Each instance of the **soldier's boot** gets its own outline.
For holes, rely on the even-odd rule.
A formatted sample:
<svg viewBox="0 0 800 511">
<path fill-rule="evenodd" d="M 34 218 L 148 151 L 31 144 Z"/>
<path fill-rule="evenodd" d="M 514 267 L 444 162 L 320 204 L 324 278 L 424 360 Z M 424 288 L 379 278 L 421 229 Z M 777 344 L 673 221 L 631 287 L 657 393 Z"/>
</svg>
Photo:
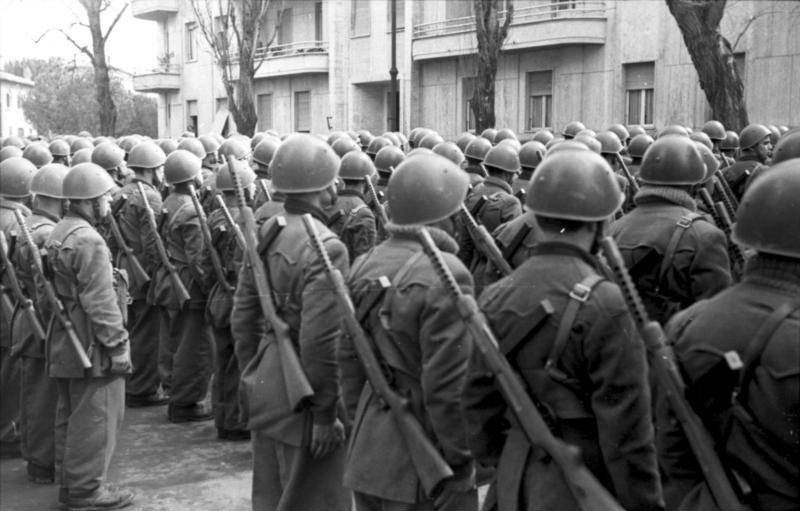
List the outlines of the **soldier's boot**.
<svg viewBox="0 0 800 511">
<path fill-rule="evenodd" d="M 98 511 L 118 509 L 130 506 L 134 499 L 134 493 L 128 490 L 105 486 L 100 488 L 87 497 L 82 498 L 70 497 L 67 500 L 67 507 L 68 511 Z"/>
</svg>

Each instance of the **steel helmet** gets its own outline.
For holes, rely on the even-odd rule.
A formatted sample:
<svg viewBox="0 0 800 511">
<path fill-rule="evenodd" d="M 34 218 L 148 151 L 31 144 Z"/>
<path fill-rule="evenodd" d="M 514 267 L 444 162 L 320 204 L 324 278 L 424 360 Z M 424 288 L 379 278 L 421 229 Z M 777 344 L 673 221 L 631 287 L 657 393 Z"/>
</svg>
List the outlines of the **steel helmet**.
<svg viewBox="0 0 800 511">
<path fill-rule="evenodd" d="M 393 145 L 390 140 L 384 137 L 380 136 L 374 138 L 370 143 L 366 151 L 367 154 L 374 157 L 381 149 L 387 146 Z"/>
<path fill-rule="evenodd" d="M 381 136 L 387 139 L 394 145 L 398 147 L 402 146 L 400 139 L 392 132 L 386 132 L 381 135 Z"/>
<path fill-rule="evenodd" d="M 736 243 L 752 248 L 757 251 L 796 259 L 800 258 L 800 224 L 797 220 L 797 213 L 800 206 L 800 158 L 792 158 L 773 166 L 758 179 L 745 191 L 737 211 L 737 220 L 733 228 L 732 238 Z"/>
<path fill-rule="evenodd" d="M 480 136 L 486 139 L 492 143 L 493 144 L 494 144 L 496 135 L 497 135 L 497 130 L 493 128 L 485 128 L 487 129 L 483 130 Z"/>
<path fill-rule="evenodd" d="M 65 157 L 70 155 L 70 146 L 65 140 L 61 139 L 57 139 L 50 142 L 49 147 L 50 153 L 54 156 L 58 156 Z"/>
<path fill-rule="evenodd" d="M 214 177 L 214 184 L 216 189 L 222 191 L 234 191 L 235 187 L 229 169 L 227 162 L 220 166 Z M 238 178 L 243 189 L 255 182 L 256 178 L 255 172 L 243 160 L 235 160 L 234 165 Z"/>
<path fill-rule="evenodd" d="M 83 130 L 78 133 L 78 137 L 90 139 L 92 138 L 92 134 L 89 132 L 85 130 Z"/>
<path fill-rule="evenodd" d="M 340 159 L 329 145 L 315 137 L 305 134 L 293 134 L 286 138 L 275 153 L 270 165 L 272 173 L 272 184 L 276 191 L 284 193 L 301 193 L 321 191 L 327 188 L 336 180 Z"/>
<path fill-rule="evenodd" d="M 587 134 L 581 134 L 566 142 L 571 142 L 580 143 L 586 146 L 588 149 L 597 154 L 601 154 L 602 148 L 601 142 L 594 137 Z"/>
<path fill-rule="evenodd" d="M 123 164 L 125 157 L 124 151 L 115 144 L 109 142 L 105 142 L 95 147 L 91 154 L 91 161 L 104 169 L 104 170 L 109 171 L 118 168 Z"/>
<path fill-rule="evenodd" d="M 629 136 L 632 138 L 638 135 L 646 135 L 648 134 L 644 127 L 640 125 L 632 125 L 628 127 Z"/>
<path fill-rule="evenodd" d="M 761 142 L 764 138 L 772 136 L 770 130 L 765 126 L 761 124 L 751 124 L 742 129 L 739 135 L 739 145 L 742 150 L 749 149 Z"/>
<path fill-rule="evenodd" d="M 133 147 L 139 142 L 138 139 L 133 136 L 126 136 L 119 140 L 118 144 L 123 151 L 128 154 Z"/>
<path fill-rule="evenodd" d="M 128 166 L 134 168 L 143 168 L 148 169 L 157 168 L 164 165 L 167 157 L 164 152 L 156 143 L 149 141 L 145 141 L 138 144 L 132 148 L 128 156 Z"/>
<path fill-rule="evenodd" d="M 586 129 L 585 125 L 579 121 L 572 121 L 566 125 L 564 129 L 561 134 L 565 138 L 574 138 L 580 132 Z"/>
<path fill-rule="evenodd" d="M 657 138 L 659 138 L 670 135 L 677 135 L 681 136 L 688 137 L 689 133 L 687 129 L 680 125 L 676 124 L 672 124 L 667 126 L 661 130 L 658 134 Z"/>
<path fill-rule="evenodd" d="M 78 138 L 70 144 L 70 150 L 73 155 L 79 150 L 88 148 L 93 149 L 95 145 L 89 139 L 83 138 Z"/>
<path fill-rule="evenodd" d="M 421 127 L 415 127 L 409 132 L 408 136 L 409 144 L 413 146 L 417 143 L 417 138 L 419 135 L 425 128 Z"/>
<path fill-rule="evenodd" d="M 462 152 L 465 152 L 468 144 L 476 138 L 472 133 L 466 132 L 462 132 L 464 133 L 460 134 L 456 141 L 456 144 Z"/>
<path fill-rule="evenodd" d="M 194 154 L 186 150 L 178 149 L 168 156 L 164 164 L 164 177 L 166 182 L 172 185 L 189 181 L 195 178 L 201 173 L 202 165 L 202 160 Z"/>
<path fill-rule="evenodd" d="M 205 149 L 199 139 L 193 138 L 185 138 L 179 142 L 177 150 L 185 150 L 190 152 L 202 160 L 206 155 Z"/>
<path fill-rule="evenodd" d="M 623 144 L 620 138 L 611 130 L 599 133 L 596 137 L 597 141 L 599 141 L 601 145 L 601 154 L 619 154 L 623 148 Z"/>
<path fill-rule="evenodd" d="M 249 138 L 247 142 L 245 142 L 239 137 L 233 137 L 225 140 L 219 147 L 218 152 L 220 156 L 227 161 L 227 156 L 232 155 L 236 160 L 245 158 L 249 152 Z M 203 148 L 204 155 L 205 157 L 205 148 Z"/>
<path fill-rule="evenodd" d="M 653 144 L 654 140 L 652 137 L 646 134 L 640 134 L 633 137 L 630 142 L 628 149 L 629 155 L 633 158 L 642 158 L 649 147 Z"/>
<path fill-rule="evenodd" d="M 71 167 L 63 179 L 63 197 L 67 199 L 76 200 L 84 200 L 97 198 L 105 194 L 115 188 L 115 184 L 108 172 L 96 164 L 89 162 L 85 162 Z"/>
<path fill-rule="evenodd" d="M 739 136 L 735 131 L 727 130 L 725 139 L 721 142 L 720 147 L 721 150 L 727 150 L 731 151 L 739 148 Z"/>
<path fill-rule="evenodd" d="M 31 143 L 23 150 L 23 157 L 32 162 L 36 168 L 40 168 L 52 162 L 53 158 L 47 146 L 42 143 Z"/>
<path fill-rule="evenodd" d="M 376 172 L 375 166 L 370 157 L 360 150 L 358 151 L 351 151 L 345 154 L 341 159 L 338 172 L 341 179 L 354 180 L 362 180 L 371 176 Z"/>
<path fill-rule="evenodd" d="M 781 136 L 781 134 L 778 128 L 774 125 L 767 125 L 768 130 L 769 129 L 771 133 L 770 140 L 773 146 L 774 146 L 778 143 L 777 142 Z"/>
<path fill-rule="evenodd" d="M 516 139 L 507 138 L 502 140 L 501 140 L 494 145 L 506 145 L 512 148 L 516 151 L 517 151 L 518 153 L 521 148 L 521 143 Z"/>
<path fill-rule="evenodd" d="M 774 148 L 772 154 L 772 159 L 771 164 L 774 165 L 787 160 L 800 158 L 800 131 L 790 131 L 782 137 Z"/>
<path fill-rule="evenodd" d="M 519 173 L 521 169 L 518 154 L 514 148 L 504 144 L 493 147 L 487 152 L 482 164 L 484 168 L 492 168 L 512 173 Z"/>
<path fill-rule="evenodd" d="M 394 132 L 395 135 L 400 142 L 400 148 L 405 150 L 405 149 L 408 145 L 408 140 L 407 138 L 402 132 L 398 131 L 399 132 Z"/>
<path fill-rule="evenodd" d="M 705 175 L 702 181 L 703 183 L 707 182 L 714 177 L 716 172 L 719 168 L 720 164 L 718 159 L 711 149 L 704 144 L 700 142 L 695 141 L 695 144 L 706 166 L 706 170 Z"/>
<path fill-rule="evenodd" d="M 68 134 L 61 137 L 70 145 L 78 138 L 76 135 Z"/>
<path fill-rule="evenodd" d="M 579 141 L 575 139 L 570 140 L 556 139 L 553 140 L 559 140 L 559 142 L 550 146 L 546 154 L 546 157 L 559 152 L 563 151 L 574 150 L 581 151 L 585 150 L 588 151 L 592 151 L 586 144 Z"/>
<path fill-rule="evenodd" d="M 383 148 L 376 154 L 374 164 L 378 172 L 391 173 L 403 160 L 406 156 L 401 149 L 393 146 L 388 146 Z"/>
<path fill-rule="evenodd" d="M 90 148 L 84 148 L 77 151 L 72 155 L 70 162 L 72 166 L 78 165 L 76 164 L 91 162 L 91 157 L 94 146 Z"/>
<path fill-rule="evenodd" d="M 435 154 L 432 150 L 427 148 L 421 147 L 417 147 L 408 152 L 409 153 L 405 156 L 408 157 L 415 155 L 424 154 L 428 155 Z"/>
<path fill-rule="evenodd" d="M 250 147 L 253 151 L 255 148 L 267 135 L 265 132 L 258 132 L 253 135 L 250 141 Z M 214 138 L 214 142 L 218 144 L 217 140 Z M 204 145 L 208 151 L 208 146 Z M 216 150 L 212 150 L 214 151 L 209 152 L 216 152 Z"/>
<path fill-rule="evenodd" d="M 658 138 L 649 148 L 645 154 L 640 168 L 639 177 L 642 183 L 650 185 L 691 185 L 699 183 L 705 178 L 706 166 L 694 142 L 687 137 L 676 135 L 671 135 Z"/>
<path fill-rule="evenodd" d="M 703 145 L 713 150 L 713 143 L 707 134 L 703 131 L 694 131 L 689 136 L 690 139 Z"/>
<path fill-rule="evenodd" d="M 720 141 L 724 140 L 726 135 L 726 131 L 722 123 L 718 121 L 714 120 L 709 120 L 703 125 L 702 130 L 711 140 L 716 141 Z"/>
<path fill-rule="evenodd" d="M 328 135 L 327 140 L 328 145 L 331 145 L 337 140 L 343 136 L 348 136 L 346 132 L 340 131 L 335 131 L 331 133 Z"/>
<path fill-rule="evenodd" d="M 269 166 L 275 152 L 281 143 L 280 140 L 273 137 L 265 137 L 255 148 L 253 152 L 253 161 L 262 166 Z"/>
<path fill-rule="evenodd" d="M 593 152 L 582 150 L 563 150 L 544 159 L 533 174 L 526 199 L 526 205 L 536 216 L 586 222 L 598 222 L 609 218 L 621 205 L 624 197 L 613 172 L 604 158 Z"/>
<path fill-rule="evenodd" d="M 492 147 L 491 141 L 483 137 L 475 137 L 467 146 L 465 152 L 465 157 L 470 160 L 482 162 L 488 152 Z"/>
<path fill-rule="evenodd" d="M 375 138 L 368 130 L 359 130 L 358 132 L 359 144 L 362 149 L 366 149 L 369 145 L 371 141 Z"/>
<path fill-rule="evenodd" d="M 624 125 L 620 124 L 613 124 L 608 127 L 607 131 L 614 133 L 619 139 L 624 146 L 626 142 L 631 136 L 628 130 Z"/>
<path fill-rule="evenodd" d="M 556 146 L 566 141 L 571 142 L 573 141 L 571 140 L 567 140 L 560 136 L 554 136 L 550 141 L 545 144 L 546 149 L 549 151 Z"/>
<path fill-rule="evenodd" d="M 438 133 L 432 132 L 423 137 L 417 146 L 427 148 L 432 150 L 435 146 L 444 141 L 444 140 Z"/>
<path fill-rule="evenodd" d="M 102 143 L 107 142 L 111 142 L 111 141 L 108 137 L 102 136 L 97 136 L 92 139 L 92 142 L 95 147 Z"/>
<path fill-rule="evenodd" d="M 196 139 L 202 144 L 205 155 L 211 154 L 215 154 L 220 148 L 221 144 L 213 136 L 207 135 L 202 135 Z M 254 141 L 256 138 L 254 136 Z M 263 136 L 259 138 L 263 138 Z"/>
<path fill-rule="evenodd" d="M 494 143 L 496 144 L 502 141 L 502 140 L 511 139 L 518 141 L 518 138 L 516 134 L 512 129 L 508 128 L 503 128 L 498 130 L 494 138 Z"/>
<path fill-rule="evenodd" d="M 341 158 L 345 156 L 348 153 L 353 151 L 362 152 L 358 144 L 349 137 L 341 137 L 333 143 L 331 147 L 336 154 Z"/>
<path fill-rule="evenodd" d="M 33 175 L 30 186 L 30 192 L 38 196 L 45 196 L 57 199 L 63 199 L 63 181 L 69 169 L 64 165 L 51 163 L 42 167 Z"/>
<path fill-rule="evenodd" d="M 0 197 L 11 198 L 24 198 L 30 195 L 30 186 L 33 175 L 36 173 L 37 169 L 30 161 L 20 156 L 16 156 L 5 159 L 0 164 Z"/>
<path fill-rule="evenodd" d="M 420 154 L 406 157 L 395 170 L 389 180 L 387 191 L 387 196 L 393 222 L 399 225 L 422 225 L 434 223 L 449 217 L 459 210 L 466 196 L 469 183 L 469 176 L 450 160 L 435 154 Z"/>
<path fill-rule="evenodd" d="M 459 166 L 463 163 L 465 158 L 463 153 L 455 143 L 451 142 L 440 142 L 431 150 L 435 153 L 448 159 Z"/>
<path fill-rule="evenodd" d="M 357 132 L 353 130 L 350 130 L 345 133 L 354 141 L 358 141 L 358 136 Z"/>
<path fill-rule="evenodd" d="M 22 157 L 23 152 L 19 147 L 13 146 L 7 146 L 0 148 L 0 162 L 1 162 L 9 158 L 16 157 Z"/>
<path fill-rule="evenodd" d="M 172 139 L 166 138 L 167 139 L 162 139 L 157 142 L 157 144 L 162 151 L 164 152 L 165 156 L 170 154 L 178 148 L 178 142 Z"/>
<path fill-rule="evenodd" d="M 20 137 L 14 136 L 10 136 L 5 138 L 2 143 L 2 147 L 12 146 L 17 147 L 21 149 L 25 148 L 27 144 L 25 140 Z"/>
<path fill-rule="evenodd" d="M 554 135 L 550 131 L 545 129 L 538 130 L 533 136 L 533 140 L 541 143 L 545 145 L 553 139 Z"/>
<path fill-rule="evenodd" d="M 532 140 L 522 145 L 518 155 L 520 160 L 521 167 L 524 169 L 535 169 L 541 162 L 545 156 L 546 152 L 545 146 L 542 143 Z"/>
<path fill-rule="evenodd" d="M 576 139 L 579 135 L 580 136 L 596 137 L 597 133 L 593 130 L 588 128 L 585 128 L 576 134 L 575 137 Z"/>
</svg>

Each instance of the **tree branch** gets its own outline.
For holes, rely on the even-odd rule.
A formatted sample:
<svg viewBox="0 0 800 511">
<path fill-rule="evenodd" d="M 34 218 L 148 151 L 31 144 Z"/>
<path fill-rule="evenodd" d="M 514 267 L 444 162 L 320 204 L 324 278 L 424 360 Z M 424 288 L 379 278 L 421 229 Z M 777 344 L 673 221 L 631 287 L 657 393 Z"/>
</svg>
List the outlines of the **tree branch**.
<svg viewBox="0 0 800 511">
<path fill-rule="evenodd" d="M 34 39 L 34 43 L 38 44 L 48 33 L 55 31 L 60 32 L 72 45 L 83 53 L 87 55 L 94 64 L 94 54 L 89 50 L 87 46 L 79 44 L 76 40 L 71 37 L 67 32 L 62 29 L 58 28 L 51 28 L 42 33 L 38 38 Z"/>
<path fill-rule="evenodd" d="M 119 11 L 102 38 L 103 42 L 107 41 L 107 40 L 116 24 L 117 24 L 123 14 L 127 8 L 129 4 L 128 5 L 127 1 L 120 11 Z"/>
</svg>

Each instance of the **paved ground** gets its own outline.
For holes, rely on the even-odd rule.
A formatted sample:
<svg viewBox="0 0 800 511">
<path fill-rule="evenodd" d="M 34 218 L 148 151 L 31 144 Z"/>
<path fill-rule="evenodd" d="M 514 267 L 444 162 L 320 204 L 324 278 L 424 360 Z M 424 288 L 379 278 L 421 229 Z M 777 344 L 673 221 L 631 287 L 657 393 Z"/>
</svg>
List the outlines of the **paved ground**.
<svg viewBox="0 0 800 511">
<path fill-rule="evenodd" d="M 137 493 L 135 505 L 127 509 L 138 511 L 250 511 L 251 451 L 249 442 L 222 442 L 217 440 L 213 421 L 175 425 L 166 421 L 166 406 L 156 408 L 127 409 L 123 429 L 110 470 L 109 481 L 120 486 L 129 487 Z M 24 461 L 17 459 L 0 459 L 0 511 L 43 511 L 57 509 L 57 485 L 41 486 L 27 482 Z"/>
</svg>

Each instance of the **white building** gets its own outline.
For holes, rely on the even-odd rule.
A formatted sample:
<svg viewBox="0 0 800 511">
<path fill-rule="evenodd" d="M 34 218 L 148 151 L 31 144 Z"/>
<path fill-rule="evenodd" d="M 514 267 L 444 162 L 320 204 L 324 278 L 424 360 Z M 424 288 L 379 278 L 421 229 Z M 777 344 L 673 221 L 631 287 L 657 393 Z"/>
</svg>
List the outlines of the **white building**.
<svg viewBox="0 0 800 511">
<path fill-rule="evenodd" d="M 710 110 L 678 28 L 663 0 L 515 0 L 512 24 L 498 67 L 496 94 L 497 125 L 523 133 L 542 127 L 558 129 L 576 118 L 596 129 L 614 122 L 660 127 L 674 122 L 697 126 L 710 117 Z M 388 130 L 390 46 L 390 0 L 286 0 L 287 9 L 277 37 L 256 74 L 255 97 L 261 130 L 326 132 L 332 129 L 368 129 L 376 134 Z M 476 41 L 471 0 L 397 0 L 397 54 L 401 130 L 424 124 L 449 138 L 473 126 L 467 105 L 475 74 Z M 219 68 L 215 66 L 197 25 L 188 0 L 132 0 L 133 15 L 159 23 L 159 65 L 151 72 L 134 77 L 136 91 L 159 93 L 159 135 L 176 137 L 191 124 L 201 133 L 222 131 L 229 122 Z M 800 15 L 796 2 L 745 0 L 728 4 L 721 26 L 722 34 L 735 44 L 734 55 L 744 82 L 750 121 L 790 125 L 800 124 L 800 31 L 795 28 Z M 276 13 L 270 12 L 266 25 L 270 33 Z"/>
<path fill-rule="evenodd" d="M 29 79 L 5 72 L 0 71 L 0 120 L 0 136 L 4 137 L 11 136 L 17 136 L 24 137 L 36 135 L 36 132 L 27 120 L 22 107 L 22 103 L 25 97 L 34 86 L 34 82 Z"/>
</svg>

